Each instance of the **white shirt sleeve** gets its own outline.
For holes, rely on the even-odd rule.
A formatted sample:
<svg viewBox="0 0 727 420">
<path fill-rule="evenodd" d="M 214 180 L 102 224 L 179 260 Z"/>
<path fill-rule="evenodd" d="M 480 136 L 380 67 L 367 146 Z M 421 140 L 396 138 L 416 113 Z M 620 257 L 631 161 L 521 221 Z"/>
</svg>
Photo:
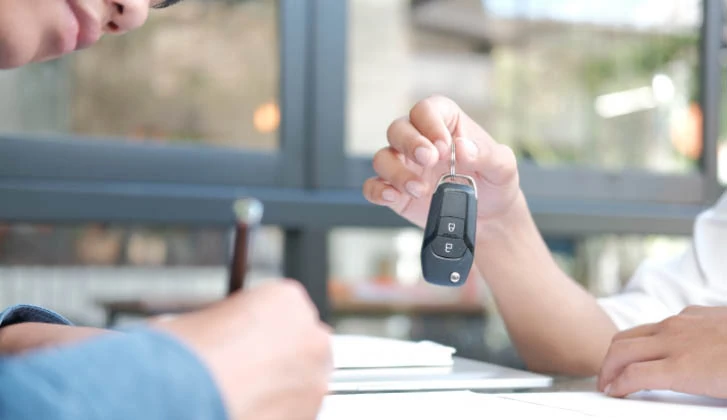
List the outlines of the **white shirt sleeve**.
<svg viewBox="0 0 727 420">
<path fill-rule="evenodd" d="M 666 263 L 647 261 L 642 264 L 622 292 L 613 296 L 599 299 L 599 303 L 609 315 L 620 330 L 631 328 L 641 324 L 657 322 L 678 313 L 687 306 L 693 305 L 714 306 L 727 306 L 727 194 L 725 194 L 715 206 L 700 214 L 695 222 L 693 239 L 687 251 Z"/>
</svg>

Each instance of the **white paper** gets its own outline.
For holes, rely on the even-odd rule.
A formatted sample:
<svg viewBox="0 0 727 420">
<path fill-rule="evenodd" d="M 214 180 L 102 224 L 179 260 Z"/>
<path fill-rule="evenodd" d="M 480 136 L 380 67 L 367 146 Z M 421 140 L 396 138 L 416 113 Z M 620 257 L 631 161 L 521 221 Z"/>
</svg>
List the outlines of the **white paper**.
<svg viewBox="0 0 727 420">
<path fill-rule="evenodd" d="M 368 378 L 397 377 L 405 377 L 410 378 L 419 376 L 423 377 L 440 376 L 452 373 L 452 366 L 430 366 L 426 367 L 406 367 L 384 368 L 377 368 L 337 369 L 332 373 L 331 380 L 364 380 Z M 482 377 L 482 374 L 478 374 L 477 377 Z"/>
<path fill-rule="evenodd" d="M 557 408 L 551 408 L 511 399 L 498 397 L 494 394 L 477 394 L 467 391 L 452 392 L 393 393 L 383 394 L 368 394 L 334 395 L 326 397 L 317 420 L 401 420 L 406 419 L 429 420 L 489 420 L 512 419 L 553 420 L 591 420 L 593 417 Z"/>
<path fill-rule="evenodd" d="M 601 393 L 589 392 L 502 394 L 501 398 L 509 398 L 515 401 L 526 402 L 549 408 L 558 408 L 579 413 L 597 418 L 620 419 L 636 419 L 641 420 L 674 418 L 696 420 L 723 419 L 727 418 L 727 400 L 714 399 L 671 392 L 651 391 L 634 394 L 625 399 L 612 398 Z"/>
<path fill-rule="evenodd" d="M 413 342 L 386 338 L 355 335 L 335 335 L 332 340 L 334 369 L 379 368 L 452 366 L 453 360 L 454 348 L 428 341 Z"/>
<path fill-rule="evenodd" d="M 578 420 L 609 419 L 630 420 L 671 419 L 706 420 L 727 418 L 727 400 L 721 400 L 690 396 L 682 394 L 661 392 L 646 392 L 637 394 L 625 399 L 611 398 L 599 393 L 587 392 L 500 394 L 483 394 L 466 391 L 430 392 L 330 395 L 326 397 L 317 420 L 396 420 L 407 419 L 430 420 L 489 420 L 512 419 L 555 420 Z"/>
</svg>

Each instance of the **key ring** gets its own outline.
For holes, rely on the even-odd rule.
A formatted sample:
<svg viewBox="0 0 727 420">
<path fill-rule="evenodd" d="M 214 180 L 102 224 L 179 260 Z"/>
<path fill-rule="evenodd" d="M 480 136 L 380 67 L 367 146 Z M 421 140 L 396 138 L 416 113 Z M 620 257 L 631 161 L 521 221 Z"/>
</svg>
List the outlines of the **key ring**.
<svg viewBox="0 0 727 420">
<path fill-rule="evenodd" d="M 456 152 L 455 141 L 456 140 L 452 139 L 450 161 L 450 170 L 449 174 L 444 174 L 440 179 L 438 185 L 440 185 L 449 179 L 455 180 L 459 179 L 464 180 L 473 188 L 476 200 L 478 197 L 476 185 L 474 180 L 471 176 L 458 174 L 456 172 Z"/>
<path fill-rule="evenodd" d="M 452 139 L 451 147 L 450 168 L 450 176 L 452 177 L 456 177 L 456 150 L 455 141 L 456 140 Z"/>
</svg>

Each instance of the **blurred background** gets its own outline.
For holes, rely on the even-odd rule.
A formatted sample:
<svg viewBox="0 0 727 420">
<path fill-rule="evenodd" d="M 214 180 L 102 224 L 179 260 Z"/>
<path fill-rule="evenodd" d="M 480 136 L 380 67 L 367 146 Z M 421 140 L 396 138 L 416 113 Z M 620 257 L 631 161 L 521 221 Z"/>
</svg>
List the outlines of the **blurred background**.
<svg viewBox="0 0 727 420">
<path fill-rule="evenodd" d="M 435 288 L 422 282 L 419 261 L 422 233 L 388 211 L 365 203 L 359 187 L 371 174 L 371 156 L 386 143 L 386 127 L 419 100 L 433 94 L 448 95 L 498 140 L 514 148 L 536 221 L 561 267 L 598 297 L 617 292 L 644 259 L 669 259 L 687 247 L 694 216 L 717 199 L 727 183 L 727 127 L 724 122 L 723 0 L 188 0 L 169 9 L 152 12 L 147 26 L 125 37 L 106 37 L 98 46 L 61 60 L 0 73 L 0 307 L 21 302 L 49 306 L 82 325 L 117 326 L 151 315 L 219 298 L 225 293 L 232 218 L 230 204 L 236 197 L 257 196 L 265 204 L 264 226 L 255 233 L 250 285 L 287 275 L 303 281 L 324 317 L 340 333 L 362 333 L 401 338 L 430 339 L 456 346 L 460 355 L 520 367 L 484 281 L 473 275 L 462 289 Z"/>
</svg>

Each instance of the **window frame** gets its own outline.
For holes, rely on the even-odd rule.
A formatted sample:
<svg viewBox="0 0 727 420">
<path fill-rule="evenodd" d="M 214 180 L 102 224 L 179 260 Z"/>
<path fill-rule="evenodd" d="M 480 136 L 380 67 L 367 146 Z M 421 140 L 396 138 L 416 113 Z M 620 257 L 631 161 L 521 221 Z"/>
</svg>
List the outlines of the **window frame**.
<svg viewBox="0 0 727 420">
<path fill-rule="evenodd" d="M 67 134 L 58 136 L 38 135 L 0 134 L 0 185 L 6 186 L 20 180 L 24 186 L 31 180 L 46 186 L 54 182 L 77 183 L 82 191 L 85 184 L 93 186 L 99 183 L 120 184 L 135 184 L 140 194 L 161 189 L 167 184 L 171 191 L 178 186 L 187 184 L 204 185 L 214 188 L 232 188 L 241 186 L 301 188 L 304 184 L 303 162 L 299 157 L 304 151 L 305 114 L 309 12 L 308 1 L 278 0 L 279 57 L 280 61 L 279 98 L 282 114 L 278 150 L 268 153 L 242 149 L 195 145 L 172 145 L 133 141 L 122 138 L 94 138 Z"/>
</svg>

